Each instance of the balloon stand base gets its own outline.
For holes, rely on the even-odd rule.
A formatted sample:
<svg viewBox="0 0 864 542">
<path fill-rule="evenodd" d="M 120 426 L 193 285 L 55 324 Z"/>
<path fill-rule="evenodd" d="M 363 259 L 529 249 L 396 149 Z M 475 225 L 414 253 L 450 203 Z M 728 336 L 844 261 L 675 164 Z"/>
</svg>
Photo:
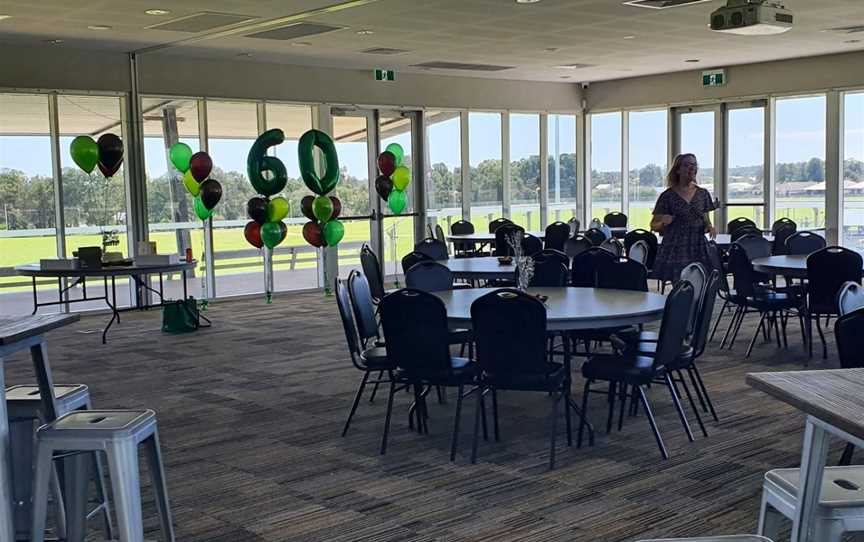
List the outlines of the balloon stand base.
<svg viewBox="0 0 864 542">
<path fill-rule="evenodd" d="M 325 297 L 332 297 L 333 295 L 332 289 L 328 286 L 324 288 L 324 293 Z"/>
<path fill-rule="evenodd" d="M 266 304 L 272 304 L 272 292 L 267 292 L 265 295 Z"/>
<path fill-rule="evenodd" d="M 209 304 L 209 300 L 205 299 L 201 299 L 199 305 L 200 311 L 202 312 L 206 312 L 208 308 Z"/>
</svg>

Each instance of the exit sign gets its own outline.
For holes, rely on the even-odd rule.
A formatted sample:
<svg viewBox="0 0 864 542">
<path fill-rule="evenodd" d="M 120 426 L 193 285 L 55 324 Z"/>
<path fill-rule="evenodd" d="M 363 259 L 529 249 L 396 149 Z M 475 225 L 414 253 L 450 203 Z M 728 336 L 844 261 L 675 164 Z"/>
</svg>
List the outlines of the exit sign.
<svg viewBox="0 0 864 542">
<path fill-rule="evenodd" d="M 375 81 L 395 81 L 395 70 L 375 69 L 374 71 Z"/>
<path fill-rule="evenodd" d="M 725 72 L 725 70 L 720 70 L 702 71 L 702 87 L 716 87 L 723 86 L 727 83 Z"/>
</svg>

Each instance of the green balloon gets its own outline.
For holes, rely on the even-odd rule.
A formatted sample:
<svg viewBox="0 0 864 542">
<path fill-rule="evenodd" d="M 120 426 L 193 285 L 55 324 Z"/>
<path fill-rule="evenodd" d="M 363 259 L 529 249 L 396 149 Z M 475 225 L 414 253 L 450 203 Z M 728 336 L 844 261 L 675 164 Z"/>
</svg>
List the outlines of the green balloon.
<svg viewBox="0 0 864 542">
<path fill-rule="evenodd" d="M 193 205 L 196 215 L 202 220 L 206 220 L 212 216 L 212 210 L 206 208 L 203 202 L 199 196 L 195 196 L 193 199 Z"/>
<path fill-rule="evenodd" d="M 325 223 L 323 230 L 323 235 L 327 246 L 337 246 L 344 236 L 345 230 L 344 226 L 339 220 L 333 220 Z"/>
<path fill-rule="evenodd" d="M 317 196 L 313 202 L 313 215 L 321 222 L 327 222 L 333 214 L 333 204 L 329 197 L 325 196 Z"/>
<path fill-rule="evenodd" d="M 394 188 L 388 197 L 388 206 L 393 213 L 397 215 L 401 214 L 407 206 L 407 197 L 404 191 L 400 190 Z"/>
<path fill-rule="evenodd" d="M 299 169 L 305 185 L 316 194 L 320 196 L 325 195 L 334 189 L 339 180 L 340 175 L 338 158 L 334 142 L 329 135 L 316 129 L 312 129 L 304 133 L 298 141 L 298 161 Z M 322 176 L 318 174 L 315 167 L 314 146 L 322 152 L 325 165 L 325 170 Z"/>
<path fill-rule="evenodd" d="M 82 135 L 74 138 L 70 146 L 70 153 L 73 160 L 82 170 L 89 174 L 94 170 L 99 160 L 99 151 L 98 144 L 90 136 Z"/>
<path fill-rule="evenodd" d="M 396 167 L 401 166 L 404 158 L 404 151 L 401 145 L 397 143 L 392 143 L 387 146 L 385 150 L 390 152 L 394 155 L 395 159 L 395 163 Z"/>
<path fill-rule="evenodd" d="M 263 243 L 266 247 L 271 249 L 280 244 L 285 237 L 287 232 L 287 228 L 283 222 L 279 221 L 267 222 L 261 226 L 261 238 Z"/>
<path fill-rule="evenodd" d="M 267 221 L 270 222 L 280 221 L 287 216 L 290 210 L 289 202 L 284 197 L 278 197 L 271 199 L 267 206 Z"/>
<path fill-rule="evenodd" d="M 192 157 L 193 153 L 192 149 L 186 143 L 178 142 L 171 146 L 169 150 L 169 156 L 172 163 L 177 170 L 185 174 L 189 170 L 191 157 Z"/>
<path fill-rule="evenodd" d="M 200 191 L 200 187 L 199 183 L 195 180 L 190 171 L 187 170 L 183 176 L 183 183 L 186 188 L 193 197 L 199 195 Z"/>
<path fill-rule="evenodd" d="M 270 196 L 280 192 L 285 186 L 287 182 L 287 171 L 283 162 L 277 157 L 267 155 L 267 149 L 282 143 L 285 137 L 283 130 L 274 128 L 266 131 L 258 137 L 251 148 L 247 157 L 247 173 L 253 187 L 260 195 Z"/>
</svg>

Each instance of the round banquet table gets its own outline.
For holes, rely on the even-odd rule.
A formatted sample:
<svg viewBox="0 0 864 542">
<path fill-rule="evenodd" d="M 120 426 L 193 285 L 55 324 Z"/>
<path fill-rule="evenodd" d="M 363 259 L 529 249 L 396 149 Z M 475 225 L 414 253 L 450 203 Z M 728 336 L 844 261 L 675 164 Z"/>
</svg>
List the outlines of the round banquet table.
<svg viewBox="0 0 864 542">
<path fill-rule="evenodd" d="M 754 270 L 765 273 L 803 279 L 807 279 L 807 267 L 806 265 L 807 255 L 780 255 L 754 259 L 752 262 Z M 864 275 L 864 269 L 862 269 L 862 275 Z"/>
<path fill-rule="evenodd" d="M 553 288 L 530 288 L 527 293 L 549 296 L 545 303 L 547 310 L 547 329 L 551 331 L 592 329 L 624 326 L 644 323 L 660 319 L 663 312 L 666 296 L 656 293 L 609 289 L 564 287 Z M 445 304 L 449 323 L 455 327 L 471 328 L 470 307 L 474 300 L 497 289 L 491 287 L 434 292 Z"/>
<path fill-rule="evenodd" d="M 471 234 L 451 234 L 446 236 L 446 238 L 449 242 L 453 242 L 480 243 L 487 244 L 495 242 L 495 234 L 486 232 L 476 232 Z M 542 240 L 545 238 L 545 231 L 527 231 L 524 233 L 537 237 Z"/>
<path fill-rule="evenodd" d="M 486 280 L 505 279 L 514 280 L 516 268 L 514 261 L 508 264 L 503 264 L 499 263 L 496 257 L 477 257 L 475 258 L 452 258 L 440 261 L 444 265 L 450 269 L 455 278 L 474 280 Z"/>
</svg>

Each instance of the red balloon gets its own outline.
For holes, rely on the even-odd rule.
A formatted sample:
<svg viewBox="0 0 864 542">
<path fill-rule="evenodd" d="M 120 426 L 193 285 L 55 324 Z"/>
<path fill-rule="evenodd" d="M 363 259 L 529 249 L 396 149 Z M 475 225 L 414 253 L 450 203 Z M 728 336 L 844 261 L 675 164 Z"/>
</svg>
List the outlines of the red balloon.
<svg viewBox="0 0 864 542">
<path fill-rule="evenodd" d="M 247 241 L 252 245 L 259 249 L 263 247 L 263 242 L 261 236 L 261 225 L 254 221 L 249 221 L 244 229 L 244 235 Z"/>
<path fill-rule="evenodd" d="M 201 151 L 192 155 L 189 168 L 192 175 L 199 183 L 203 182 L 209 175 L 212 170 L 213 166 L 212 160 L 207 153 Z"/>
<path fill-rule="evenodd" d="M 315 222 L 310 221 L 305 224 L 302 230 L 302 234 L 305 240 L 311 245 L 315 247 L 320 247 L 324 246 L 323 233 L 320 226 Z"/>
<path fill-rule="evenodd" d="M 123 162 L 119 162 L 114 165 L 110 167 L 107 166 L 100 161 L 97 164 L 99 169 L 106 178 L 112 177 L 119 169 Z"/>
<path fill-rule="evenodd" d="M 394 154 L 389 151 L 383 151 L 378 157 L 377 162 L 379 171 L 385 176 L 389 177 L 395 171 L 396 165 L 396 159 Z"/>
<path fill-rule="evenodd" d="M 333 206 L 333 211 L 330 220 L 335 219 L 339 217 L 342 211 L 342 206 L 341 202 L 337 197 L 333 196 L 329 196 Z"/>
<path fill-rule="evenodd" d="M 314 201 L 315 197 L 311 195 L 306 195 L 301 200 L 301 211 L 303 215 L 311 221 L 318 221 L 314 214 L 312 206 Z"/>
<path fill-rule="evenodd" d="M 97 141 L 97 145 L 99 150 L 99 159 L 98 166 L 100 170 L 106 178 L 112 177 L 119 169 L 122 163 L 124 148 L 122 141 L 119 137 L 111 133 L 107 133 L 100 136 Z"/>
</svg>

